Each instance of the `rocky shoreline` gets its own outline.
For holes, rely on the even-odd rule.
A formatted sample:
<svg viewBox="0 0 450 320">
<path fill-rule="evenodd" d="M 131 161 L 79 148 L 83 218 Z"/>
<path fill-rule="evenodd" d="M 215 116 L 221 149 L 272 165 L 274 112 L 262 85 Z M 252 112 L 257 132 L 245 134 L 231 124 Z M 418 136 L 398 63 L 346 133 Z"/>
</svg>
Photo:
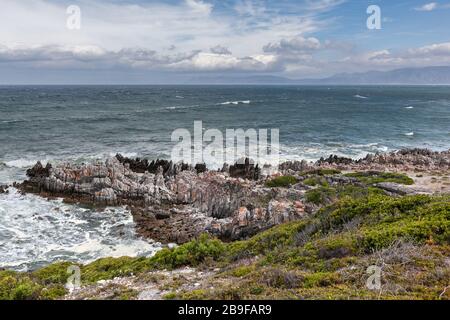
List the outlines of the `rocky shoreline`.
<svg viewBox="0 0 450 320">
<path fill-rule="evenodd" d="M 307 199 L 308 191 L 315 188 L 306 182 L 322 170 L 348 171 L 399 172 L 450 172 L 450 151 L 435 152 L 424 149 L 409 149 L 385 154 L 369 155 L 365 159 L 355 160 L 334 156 L 311 163 L 305 161 L 287 162 L 280 165 L 278 173 L 268 176 L 263 175 L 258 167 L 253 165 L 248 159 L 243 164 L 225 165 L 219 171 L 210 171 L 202 164 L 192 166 L 160 160 L 150 162 L 145 159 L 131 159 L 118 155 L 105 161 L 78 165 L 67 163 L 53 167 L 50 163 L 44 167 L 40 162 L 27 172 L 28 180 L 14 185 L 23 192 L 38 194 L 45 197 L 61 197 L 67 202 L 88 204 L 95 206 L 127 206 L 132 212 L 138 234 L 144 237 L 165 243 L 184 243 L 206 232 L 225 241 L 231 241 L 247 238 L 276 225 L 300 219 L 315 212 L 319 206 Z M 390 182 L 381 182 L 376 186 L 388 193 L 401 195 L 420 193 L 432 193 L 425 188 L 404 186 Z M 340 174 L 333 174 L 324 176 L 326 184 L 331 186 L 348 185 L 358 185 L 358 179 Z M 286 187 L 270 186 L 269 181 L 288 176 L 295 180 Z"/>
<path fill-rule="evenodd" d="M 283 163 L 277 173 L 267 175 L 248 160 L 242 164 L 226 166 L 217 171 L 210 171 L 203 165 L 191 166 L 160 160 L 150 162 L 144 159 L 130 159 L 119 156 L 89 164 L 36 165 L 27 172 L 28 180 L 13 185 L 23 192 L 101 208 L 105 206 L 126 206 L 131 210 L 139 235 L 161 242 L 179 244 L 169 245 L 148 257 L 105 257 L 86 264 L 74 264 L 80 269 L 81 287 L 74 289 L 66 286 L 74 262 L 60 261 L 29 272 L 0 271 L 0 299 L 274 299 L 450 299 L 450 175 L 450 151 L 438 152 L 417 149 L 370 156 L 358 161 L 334 156 L 311 163 L 303 161 Z M 368 269 L 378 265 L 382 273 L 380 290 L 367 287 Z M 8 192 L 8 186 L 2 186 L 0 192 Z"/>
</svg>

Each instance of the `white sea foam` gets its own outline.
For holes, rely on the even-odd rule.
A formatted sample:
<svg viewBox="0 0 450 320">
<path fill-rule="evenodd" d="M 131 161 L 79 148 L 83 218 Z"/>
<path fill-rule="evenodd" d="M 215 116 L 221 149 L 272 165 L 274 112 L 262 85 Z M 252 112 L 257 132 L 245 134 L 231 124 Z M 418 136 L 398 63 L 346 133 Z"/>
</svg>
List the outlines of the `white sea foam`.
<svg viewBox="0 0 450 320">
<path fill-rule="evenodd" d="M 187 109 L 189 109 L 201 107 L 201 105 L 181 105 L 179 106 L 172 106 L 166 107 L 163 109 L 170 110 Z"/>
<path fill-rule="evenodd" d="M 25 158 L 21 158 L 19 159 L 13 160 L 4 162 L 6 166 L 10 167 L 21 168 L 27 168 L 32 166 L 38 162 L 36 161 L 41 161 L 41 163 L 45 166 L 48 161 L 49 163 L 50 159 L 33 159 Z"/>
<path fill-rule="evenodd" d="M 338 143 L 325 145 L 320 143 L 310 143 L 303 145 L 291 146 L 285 145 L 281 146 L 281 156 L 280 154 L 281 161 L 287 161 L 304 160 L 314 162 L 323 157 L 327 157 L 332 154 L 357 160 L 363 158 L 369 154 L 373 154 L 379 152 L 386 152 L 390 151 L 390 148 L 379 143 L 356 144 Z"/>
<path fill-rule="evenodd" d="M 416 134 L 413 132 L 409 132 L 404 134 L 406 136 L 413 136 Z"/>
<path fill-rule="evenodd" d="M 252 102 L 249 100 L 244 100 L 242 101 L 228 101 L 220 103 L 220 105 L 234 105 L 245 104 L 249 104 Z"/>
<path fill-rule="evenodd" d="M 412 106 L 409 106 L 405 107 L 405 109 L 414 109 L 414 107 Z"/>
<path fill-rule="evenodd" d="M 354 95 L 355 98 L 364 99 L 368 99 L 368 97 L 357 94 L 358 95 Z"/>
<path fill-rule="evenodd" d="M 136 256 L 141 255 L 148 256 L 153 254 L 160 248 L 160 244 L 148 242 L 138 238 L 135 233 L 131 214 L 123 208 L 109 208 L 101 212 L 85 209 L 78 206 L 64 204 L 61 200 L 54 200 L 50 201 L 33 195 L 21 195 L 15 188 L 10 188 L 9 193 L 0 195 L 0 267 L 25 270 L 56 261 L 65 260 L 86 263 L 99 258 L 109 256 Z"/>
<path fill-rule="evenodd" d="M 45 158 L 33 157 L 32 156 L 28 157 L 5 161 L 0 163 L 0 165 L 4 164 L 6 167 L 13 168 L 17 168 L 24 169 L 29 168 L 35 165 L 39 161 L 44 166 L 48 163 L 55 164 L 68 161 L 77 163 L 90 161 L 97 160 L 104 160 L 108 158 L 113 157 L 117 154 L 120 154 L 125 157 L 132 158 L 138 157 L 138 153 L 134 152 L 120 151 L 115 152 L 106 152 L 94 154 L 85 155 L 77 157 L 61 158 L 57 159 L 48 157 Z"/>
</svg>

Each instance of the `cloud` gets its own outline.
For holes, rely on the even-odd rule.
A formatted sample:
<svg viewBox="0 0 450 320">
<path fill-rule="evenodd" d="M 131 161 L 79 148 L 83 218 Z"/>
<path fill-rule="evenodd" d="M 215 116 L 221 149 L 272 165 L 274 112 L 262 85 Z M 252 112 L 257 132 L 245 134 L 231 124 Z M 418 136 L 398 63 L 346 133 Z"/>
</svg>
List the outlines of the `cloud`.
<svg viewBox="0 0 450 320">
<path fill-rule="evenodd" d="M 70 2 L 81 7 L 81 29 L 76 31 L 66 29 L 66 1 L 44 0 L 30 0 L 24 1 L 2 0 L 2 10 L 0 10 L 0 44 L 11 46 L 18 44 L 25 44 L 29 46 L 60 45 L 94 45 L 109 50 L 119 50 L 123 48 L 141 47 L 159 51 L 166 51 L 176 45 L 176 50 L 183 52 L 199 50 L 208 51 L 213 46 L 227 44 L 228 49 L 240 56 L 248 56 L 262 53 L 262 47 L 269 42 L 275 42 L 282 38 L 287 38 L 318 31 L 328 23 L 329 17 L 320 17 L 311 13 L 287 11 L 280 11 L 273 2 L 248 0 L 239 2 L 228 11 L 218 8 L 217 2 L 212 0 L 185 0 L 169 1 L 157 0 L 145 2 L 122 2 L 107 0 L 90 1 L 84 0 L 74 0 Z M 241 15 L 237 15 L 236 8 L 240 8 Z"/>
<path fill-rule="evenodd" d="M 276 43 L 269 43 L 262 49 L 266 52 L 274 52 L 279 54 L 294 53 L 303 53 L 316 51 L 322 48 L 320 41 L 316 38 L 312 37 L 307 38 L 300 36 L 287 40 L 283 39 Z"/>
<path fill-rule="evenodd" d="M 106 0 L 91 1 L 85 0 L 72 0 L 81 7 L 82 15 L 81 30 L 71 31 L 66 28 L 66 2 L 53 0 L 3 0 L 0 15 L 0 67 L 7 68 L 21 67 L 94 70 L 99 69 L 117 70 L 158 71 L 176 73 L 227 71 L 263 73 L 278 72 L 293 77 L 302 77 L 312 75 L 322 76 L 332 73 L 347 71 L 383 70 L 391 68 L 450 64 L 450 44 L 444 41 L 417 47 L 399 50 L 383 48 L 384 42 L 369 46 L 374 50 L 361 50 L 364 44 L 350 43 L 344 37 L 328 40 L 324 31 L 331 26 L 333 36 L 336 27 L 335 22 L 338 18 L 328 12 L 346 2 L 342 0 L 306 0 L 300 1 L 236 0 L 225 5 L 217 0 L 138 1 L 130 2 Z M 423 10 L 436 10 L 447 6 L 433 2 L 417 8 Z"/>
<path fill-rule="evenodd" d="M 307 7 L 309 10 L 326 11 L 330 10 L 346 2 L 348 0 L 307 0 Z"/>
<path fill-rule="evenodd" d="M 380 50 L 368 52 L 344 58 L 341 62 L 348 68 L 370 70 L 386 70 L 395 68 L 410 67 L 419 67 L 445 65 L 450 65 L 450 42 L 445 43 L 438 43 L 394 52 L 390 50 Z"/>
<path fill-rule="evenodd" d="M 434 2 L 431 2 L 415 8 L 416 11 L 432 11 L 438 8 L 438 3 Z"/>
<path fill-rule="evenodd" d="M 126 48 L 116 51 L 106 50 L 100 47 L 92 46 L 64 46 L 53 45 L 49 46 L 40 46 L 26 47 L 22 46 L 12 47 L 0 46 L 0 63 L 5 63 L 32 66 L 41 66 L 57 68 L 104 68 L 125 67 L 144 70 L 192 71 L 227 71 L 231 70 L 240 71 L 270 71 L 274 66 L 276 59 L 274 55 L 261 55 L 238 57 L 234 56 L 229 52 L 213 52 L 209 53 L 198 51 L 166 54 L 153 50 L 141 48 Z M 223 51 L 227 48 L 219 47 Z M 216 51 L 220 50 L 216 47 Z"/>
<path fill-rule="evenodd" d="M 408 52 L 408 56 L 413 57 L 421 57 L 425 58 L 440 57 L 450 57 L 450 42 L 446 42 L 448 43 L 442 43 L 429 45 L 421 47 L 414 49 L 409 49 Z"/>
<path fill-rule="evenodd" d="M 185 0 L 186 3 L 189 8 L 194 12 L 199 13 L 205 15 L 210 15 L 214 7 L 213 4 L 207 3 L 201 0 Z"/>
<path fill-rule="evenodd" d="M 219 45 L 216 46 L 211 48 L 210 50 L 212 53 L 226 55 L 231 55 L 232 53 L 229 49 L 223 46 Z"/>
<path fill-rule="evenodd" d="M 234 6 L 234 10 L 241 16 L 260 16 L 264 15 L 267 10 L 266 6 L 260 1 L 256 2 L 253 0 L 241 0 L 236 2 Z"/>
</svg>

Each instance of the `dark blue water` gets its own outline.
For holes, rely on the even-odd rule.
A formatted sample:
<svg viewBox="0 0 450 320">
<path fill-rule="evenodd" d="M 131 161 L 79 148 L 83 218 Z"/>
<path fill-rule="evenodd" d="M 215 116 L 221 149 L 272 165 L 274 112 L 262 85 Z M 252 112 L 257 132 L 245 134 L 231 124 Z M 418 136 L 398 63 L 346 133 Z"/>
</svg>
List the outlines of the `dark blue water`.
<svg viewBox="0 0 450 320">
<path fill-rule="evenodd" d="M 130 156 L 169 157 L 172 146 L 170 133 L 177 128 L 186 128 L 192 131 L 194 120 L 202 120 L 205 128 L 231 129 L 268 128 L 279 128 L 282 159 L 315 159 L 332 153 L 356 158 L 371 153 L 410 147 L 425 147 L 437 150 L 450 148 L 450 87 L 314 87 L 250 86 L 246 87 L 216 86 L 205 87 L 193 86 L 152 86 L 130 87 L 98 86 L 72 87 L 0 87 L 0 184 L 23 179 L 26 168 L 38 160 L 62 161 L 66 160 L 81 161 L 105 157 L 120 152 Z M 72 260 L 84 262 L 104 256 L 147 254 L 153 252 L 157 246 L 143 242 L 134 235 L 131 215 L 122 209 L 116 212 L 97 213 L 56 201 L 49 202 L 32 195 L 22 196 L 14 189 L 8 195 L 0 195 L 0 266 L 18 269 L 33 268 L 57 260 Z"/>
<path fill-rule="evenodd" d="M 193 120 L 202 120 L 205 128 L 279 128 L 282 157 L 313 159 L 333 153 L 359 158 L 367 153 L 410 147 L 426 147 L 434 149 L 450 148 L 450 87 L 278 87 L 250 86 L 246 87 L 218 86 L 201 87 L 197 86 L 95 86 L 45 87 L 0 87 L 0 162 L 12 166 L 23 166 L 39 159 L 52 159 L 56 160 L 100 157 L 118 152 L 149 157 L 168 157 L 173 144 L 169 141 L 172 131 L 178 128 L 193 129 Z"/>
</svg>

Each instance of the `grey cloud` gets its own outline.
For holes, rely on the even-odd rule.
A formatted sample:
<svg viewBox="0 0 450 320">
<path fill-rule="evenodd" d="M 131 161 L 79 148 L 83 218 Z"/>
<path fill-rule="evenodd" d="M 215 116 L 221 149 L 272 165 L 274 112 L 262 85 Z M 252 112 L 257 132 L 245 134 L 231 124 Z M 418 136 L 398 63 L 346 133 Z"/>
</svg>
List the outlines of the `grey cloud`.
<svg viewBox="0 0 450 320">
<path fill-rule="evenodd" d="M 220 45 L 218 45 L 216 46 L 211 48 L 210 51 L 213 53 L 218 54 L 231 55 L 232 53 L 229 49 Z"/>
<path fill-rule="evenodd" d="M 316 38 L 313 37 L 305 38 L 301 36 L 296 37 L 291 39 L 283 39 L 276 43 L 270 43 L 263 47 L 264 52 L 269 53 L 285 54 L 288 53 L 304 53 L 316 51 L 322 48 L 320 41 Z"/>
<path fill-rule="evenodd" d="M 76 67 L 103 68 L 120 66 L 146 70 L 150 69 L 161 70 L 209 71 L 222 70 L 240 70 L 259 71 L 271 69 L 272 60 L 271 56 L 241 57 L 234 57 L 227 48 L 218 46 L 213 48 L 211 53 L 207 53 L 197 50 L 186 52 L 172 52 L 165 54 L 154 50 L 142 48 L 126 48 L 116 51 L 110 51 L 94 46 L 56 46 L 51 46 L 10 48 L 5 46 L 0 46 L 0 62 L 6 62 L 10 64 L 44 65 L 48 67 Z"/>
</svg>

